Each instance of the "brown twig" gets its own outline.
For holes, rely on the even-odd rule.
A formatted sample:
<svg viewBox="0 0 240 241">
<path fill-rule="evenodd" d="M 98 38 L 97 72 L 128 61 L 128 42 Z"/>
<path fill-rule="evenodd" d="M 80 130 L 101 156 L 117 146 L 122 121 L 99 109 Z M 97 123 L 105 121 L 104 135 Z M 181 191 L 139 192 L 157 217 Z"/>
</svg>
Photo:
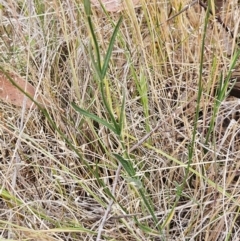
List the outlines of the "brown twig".
<svg viewBox="0 0 240 241">
<path fill-rule="evenodd" d="M 166 20 L 166 22 L 168 22 L 172 20 L 181 14 L 186 11 L 191 7 L 197 3 L 206 11 L 208 6 L 202 1 L 200 0 L 194 0 L 180 11 L 178 13 L 171 17 Z M 234 33 L 224 22 L 218 14 L 216 16 L 215 14 L 215 18 L 217 21 L 224 29 L 227 33 L 230 33 L 231 37 L 234 38 Z M 236 38 L 235 40 L 236 44 L 240 47 L 240 45 L 237 40 Z M 213 12 L 211 11 L 213 10 L 209 10 L 209 13 L 214 16 Z M 164 24 L 163 22 L 160 26 Z M 218 7 L 219 9 L 219 4 Z"/>
<path fill-rule="evenodd" d="M 195 0 L 193 1 L 188 5 L 183 8 L 183 9 L 173 16 L 167 19 L 166 22 L 168 22 L 175 18 L 181 14 L 189 9 L 189 8 L 199 2 L 197 1 L 199 0 Z M 163 22 L 161 25 L 160 23 L 160 26 L 164 24 Z"/>
<path fill-rule="evenodd" d="M 225 31 L 229 33 L 230 33 L 231 37 L 234 38 L 234 34 L 232 30 L 231 32 L 231 30 L 223 21 L 219 15 L 215 15 L 215 18 L 219 24 L 221 24 Z M 199 3 L 200 6 L 204 8 L 205 12 L 207 10 L 207 6 L 204 2 L 200 0 Z M 212 11 L 213 10 L 209 10 L 209 13 L 212 15 L 214 15 Z M 238 44 L 237 41 L 236 43 Z"/>
</svg>

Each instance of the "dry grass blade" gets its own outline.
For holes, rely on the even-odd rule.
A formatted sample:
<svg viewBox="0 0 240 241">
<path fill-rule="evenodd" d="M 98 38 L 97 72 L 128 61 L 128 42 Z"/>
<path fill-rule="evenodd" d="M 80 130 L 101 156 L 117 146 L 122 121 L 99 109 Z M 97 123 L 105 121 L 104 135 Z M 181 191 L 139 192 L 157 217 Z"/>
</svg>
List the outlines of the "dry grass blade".
<svg viewBox="0 0 240 241">
<path fill-rule="evenodd" d="M 226 80 L 231 78 L 236 83 L 229 95 L 240 96 L 239 74 L 232 57 L 239 47 L 223 26 L 233 31 L 236 39 L 239 32 L 239 7 L 236 1 L 207 1 L 212 12 L 206 25 L 206 1 L 160 1 L 150 0 L 130 1 L 115 1 L 120 4 L 109 6 L 113 1 L 93 1 L 90 9 L 90 1 L 1 1 L 0 43 L 1 61 L 12 79 L 7 78 L 3 68 L 0 77 L 0 239 L 11 240 L 87 240 L 91 241 L 102 240 L 134 241 L 139 240 L 162 240 L 227 241 L 239 239 L 240 190 L 239 186 L 240 164 L 240 100 L 226 94 L 228 86 Z M 41 104 L 46 98 L 50 104 L 38 111 L 24 111 L 23 104 L 28 108 L 34 105 L 32 98 Z M 120 14 L 123 19 L 113 44 L 111 40 Z M 24 91 L 22 92 L 11 83 L 11 79 Z M 219 23 L 216 16 L 220 16 L 225 25 Z M 99 2 L 106 6 L 106 12 L 101 9 Z M 23 92 L 29 93 L 30 100 Z M 90 21 L 93 27 L 87 27 Z M 143 188 L 143 195 L 138 195 Z M 205 35 L 205 46 L 202 40 Z"/>
<path fill-rule="evenodd" d="M 107 11 L 112 12 L 118 12 L 123 10 L 126 9 L 127 5 L 126 5 L 125 1 L 113 0 L 100 0 L 102 1 L 96 0 L 91 0 L 92 5 L 95 7 L 101 8 L 100 7 L 100 2 L 101 2 Z M 133 5 L 135 6 L 139 4 L 140 0 L 131 0 Z"/>
</svg>

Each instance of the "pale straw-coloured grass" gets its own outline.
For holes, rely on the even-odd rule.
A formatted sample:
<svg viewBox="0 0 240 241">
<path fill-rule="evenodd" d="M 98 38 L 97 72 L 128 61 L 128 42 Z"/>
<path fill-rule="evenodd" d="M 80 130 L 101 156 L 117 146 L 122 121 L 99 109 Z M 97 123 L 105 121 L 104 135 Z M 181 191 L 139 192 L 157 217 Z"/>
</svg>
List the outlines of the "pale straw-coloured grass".
<svg viewBox="0 0 240 241">
<path fill-rule="evenodd" d="M 29 111 L 0 101 L 0 239 L 15 240 L 197 240 L 239 240 L 239 210 L 239 100 L 223 96 L 226 91 L 223 82 L 217 97 L 215 89 L 221 79 L 226 79 L 234 61 L 234 52 L 239 48 L 212 15 L 206 21 L 206 11 L 197 4 L 168 22 L 165 21 L 187 5 L 188 1 L 141 1 L 142 6 L 135 9 L 129 3 L 129 8 L 121 13 L 109 13 L 93 8 L 91 18 L 93 29 L 92 33 L 82 1 L 7 1 L 1 4 L 2 13 L 0 31 L 1 67 L 13 70 L 29 81 L 52 104 L 46 106 L 46 110 L 34 108 Z M 235 0 L 231 2 L 220 15 L 228 26 L 237 33 L 238 23 L 234 16 L 239 15 Z M 112 43 L 113 48 L 106 75 L 102 76 L 98 71 L 105 63 L 108 50 Z M 121 14 L 123 18 L 113 43 L 111 39 Z M 133 146 L 157 126 L 156 130 L 141 144 Z M 102 65 L 98 70 L 97 50 Z M 201 48 L 206 33 L 204 49 Z"/>
</svg>

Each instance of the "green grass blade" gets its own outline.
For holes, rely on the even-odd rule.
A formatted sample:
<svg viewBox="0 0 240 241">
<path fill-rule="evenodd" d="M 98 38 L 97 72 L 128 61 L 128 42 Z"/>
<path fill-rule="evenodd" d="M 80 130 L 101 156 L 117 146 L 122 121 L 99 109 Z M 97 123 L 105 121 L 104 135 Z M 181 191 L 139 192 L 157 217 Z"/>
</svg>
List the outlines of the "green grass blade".
<svg viewBox="0 0 240 241">
<path fill-rule="evenodd" d="M 116 159 L 120 162 L 124 169 L 128 174 L 130 177 L 134 177 L 136 174 L 136 172 L 132 165 L 133 164 L 129 161 L 128 161 L 118 154 L 113 154 Z"/>
<path fill-rule="evenodd" d="M 123 95 L 121 108 L 120 115 L 119 125 L 120 129 L 120 133 L 122 132 L 124 125 L 125 110 L 125 101 L 126 99 L 125 92 L 123 89 Z"/>
<path fill-rule="evenodd" d="M 91 4 L 90 0 L 84 0 L 84 10 L 87 16 L 90 16 L 91 14 Z"/>
<path fill-rule="evenodd" d="M 214 104 L 213 115 L 211 119 L 207 134 L 206 135 L 205 145 L 207 145 L 211 134 L 213 130 L 215 121 L 217 116 L 218 111 L 220 107 L 221 103 L 231 90 L 231 88 L 228 92 L 227 89 L 229 85 L 229 81 L 232 75 L 232 71 L 235 67 L 235 66 L 240 54 L 240 50 L 239 50 L 234 53 L 233 59 L 231 62 L 227 76 L 225 80 L 223 78 L 222 73 L 220 76 L 220 81 L 218 89 L 217 87 L 216 99 Z"/>
<path fill-rule="evenodd" d="M 105 108 L 106 108 L 111 120 L 112 121 L 116 132 L 115 133 L 119 135 L 121 134 L 120 131 L 121 133 L 120 127 L 116 120 L 115 119 L 114 114 L 113 114 L 108 102 L 104 93 L 104 83 L 105 82 L 101 81 L 100 86 L 103 102 L 105 106 Z"/>
<path fill-rule="evenodd" d="M 101 69 L 99 65 L 95 60 L 94 55 L 93 53 L 91 44 L 89 44 L 89 51 L 91 62 L 93 65 L 93 67 L 96 73 L 97 73 L 97 76 L 100 80 L 101 78 Z"/>
<path fill-rule="evenodd" d="M 93 26 L 90 15 L 88 18 L 87 16 L 88 23 L 90 30 L 93 42 L 96 55 L 96 62 L 98 69 L 99 72 L 103 72 L 100 70 L 102 69 L 101 66 L 101 62 L 100 53 L 99 46 L 97 41 L 96 36 L 94 32 Z"/>
<path fill-rule="evenodd" d="M 123 18 L 121 17 L 123 16 L 121 16 L 115 28 L 111 38 L 107 52 L 105 57 L 104 62 L 102 69 L 102 80 L 105 76 L 109 65 L 109 63 L 111 56 L 115 40 L 120 26 Z"/>
<path fill-rule="evenodd" d="M 95 115 L 91 113 L 90 113 L 83 109 L 79 107 L 74 103 L 72 103 L 72 107 L 78 112 L 86 117 L 90 118 L 90 119 L 94 120 L 108 128 L 110 130 L 117 134 L 117 131 L 114 126 L 106 121 L 107 120 L 102 119 Z"/>
</svg>

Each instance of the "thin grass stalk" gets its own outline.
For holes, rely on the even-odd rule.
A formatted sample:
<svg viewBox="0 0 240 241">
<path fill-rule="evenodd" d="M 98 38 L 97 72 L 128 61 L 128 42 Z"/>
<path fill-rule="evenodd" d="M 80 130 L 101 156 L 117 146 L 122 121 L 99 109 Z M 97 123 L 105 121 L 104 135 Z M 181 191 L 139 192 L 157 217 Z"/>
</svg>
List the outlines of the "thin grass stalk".
<svg viewBox="0 0 240 241">
<path fill-rule="evenodd" d="M 197 103 L 196 111 L 194 120 L 194 124 L 191 143 L 189 144 L 188 151 L 188 160 L 187 165 L 185 169 L 185 174 L 183 179 L 182 184 L 177 186 L 176 200 L 173 205 L 173 207 L 168 217 L 163 224 L 162 227 L 163 228 L 168 224 L 170 219 L 173 215 L 176 207 L 182 195 L 182 193 L 186 184 L 187 179 L 189 175 L 191 163 L 192 163 L 194 150 L 195 146 L 195 142 L 197 130 L 197 121 L 198 123 L 200 109 L 202 92 L 203 89 L 202 84 L 202 74 L 203 70 L 204 54 L 205 42 L 208 23 L 209 22 L 210 10 L 209 6 L 210 2 L 208 2 L 208 7 L 207 9 L 205 18 L 203 35 L 201 49 L 200 63 L 199 74 L 198 88 Z"/>
</svg>

